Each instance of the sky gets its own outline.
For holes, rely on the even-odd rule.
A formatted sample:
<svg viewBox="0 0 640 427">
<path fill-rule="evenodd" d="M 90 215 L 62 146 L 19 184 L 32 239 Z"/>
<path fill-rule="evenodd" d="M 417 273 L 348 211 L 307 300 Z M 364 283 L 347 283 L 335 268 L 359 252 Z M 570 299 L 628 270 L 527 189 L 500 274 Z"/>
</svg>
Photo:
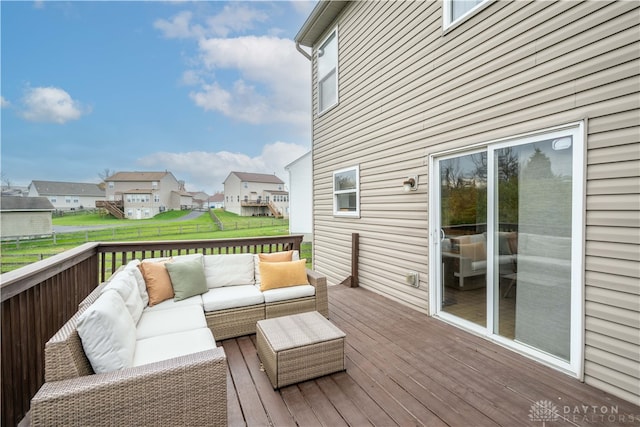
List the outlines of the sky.
<svg viewBox="0 0 640 427">
<path fill-rule="evenodd" d="M 316 4 L 308 1 L 191 1 L 66 1 L 0 1 L 1 32 L 0 141 L 2 185 L 26 186 L 33 180 L 98 183 L 106 172 L 131 171 L 169 171 L 191 191 L 222 192 L 224 180 L 231 171 L 275 174 L 288 184 L 289 177 L 284 167 L 311 150 L 311 64 L 296 48 L 293 39 Z"/>
</svg>

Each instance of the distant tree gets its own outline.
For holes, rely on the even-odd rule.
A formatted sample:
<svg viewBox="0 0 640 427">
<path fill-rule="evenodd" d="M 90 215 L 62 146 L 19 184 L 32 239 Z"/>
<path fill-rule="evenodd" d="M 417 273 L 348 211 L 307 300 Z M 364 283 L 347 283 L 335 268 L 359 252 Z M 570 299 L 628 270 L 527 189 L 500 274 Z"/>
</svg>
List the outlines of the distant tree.
<svg viewBox="0 0 640 427">
<path fill-rule="evenodd" d="M 6 187 L 7 188 L 11 188 L 12 183 L 11 182 L 10 178 L 3 172 L 0 173 L 0 178 L 2 185 Z"/>
<path fill-rule="evenodd" d="M 105 168 L 103 171 L 98 173 L 99 178 L 104 182 L 107 178 L 114 174 L 109 168 Z"/>
</svg>

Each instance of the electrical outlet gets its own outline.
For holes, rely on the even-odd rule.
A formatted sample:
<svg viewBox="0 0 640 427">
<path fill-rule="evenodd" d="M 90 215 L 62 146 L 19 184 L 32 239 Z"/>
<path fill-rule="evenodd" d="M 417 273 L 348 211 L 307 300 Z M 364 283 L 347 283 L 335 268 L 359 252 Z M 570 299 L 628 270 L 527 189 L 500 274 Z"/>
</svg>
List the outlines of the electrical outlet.
<svg viewBox="0 0 640 427">
<path fill-rule="evenodd" d="M 419 273 L 410 271 L 405 276 L 405 280 L 406 284 L 415 287 L 419 287 Z"/>
</svg>

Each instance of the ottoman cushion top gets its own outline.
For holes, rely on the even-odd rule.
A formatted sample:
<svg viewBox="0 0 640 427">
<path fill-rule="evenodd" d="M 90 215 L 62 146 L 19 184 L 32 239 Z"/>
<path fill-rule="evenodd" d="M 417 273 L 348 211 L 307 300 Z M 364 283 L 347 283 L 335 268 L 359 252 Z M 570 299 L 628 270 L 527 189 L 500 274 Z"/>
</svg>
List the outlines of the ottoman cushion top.
<svg viewBox="0 0 640 427">
<path fill-rule="evenodd" d="M 310 312 L 261 320 L 257 322 L 258 327 L 261 329 L 265 338 L 275 352 L 337 339 L 345 337 L 345 333 L 335 326 L 319 313 L 315 312 Z"/>
</svg>

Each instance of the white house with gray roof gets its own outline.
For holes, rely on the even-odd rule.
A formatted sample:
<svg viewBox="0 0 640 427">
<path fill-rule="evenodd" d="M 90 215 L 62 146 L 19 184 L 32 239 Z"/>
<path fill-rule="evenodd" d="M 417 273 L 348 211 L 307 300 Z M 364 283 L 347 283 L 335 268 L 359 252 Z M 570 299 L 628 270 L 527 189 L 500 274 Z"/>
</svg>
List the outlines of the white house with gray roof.
<svg viewBox="0 0 640 427">
<path fill-rule="evenodd" d="M 275 175 L 243 172 L 231 172 L 223 183 L 225 198 L 224 202 L 225 210 L 243 216 L 264 216 L 289 217 L 289 194 L 283 181 Z"/>
<path fill-rule="evenodd" d="M 28 187 L 28 197 L 45 197 L 49 200 L 56 210 L 61 210 L 66 211 L 82 209 L 94 209 L 96 206 L 96 201 L 101 201 L 105 199 L 105 191 L 100 188 L 98 184 L 92 183 L 64 182 L 55 181 L 33 180 Z"/>
</svg>

